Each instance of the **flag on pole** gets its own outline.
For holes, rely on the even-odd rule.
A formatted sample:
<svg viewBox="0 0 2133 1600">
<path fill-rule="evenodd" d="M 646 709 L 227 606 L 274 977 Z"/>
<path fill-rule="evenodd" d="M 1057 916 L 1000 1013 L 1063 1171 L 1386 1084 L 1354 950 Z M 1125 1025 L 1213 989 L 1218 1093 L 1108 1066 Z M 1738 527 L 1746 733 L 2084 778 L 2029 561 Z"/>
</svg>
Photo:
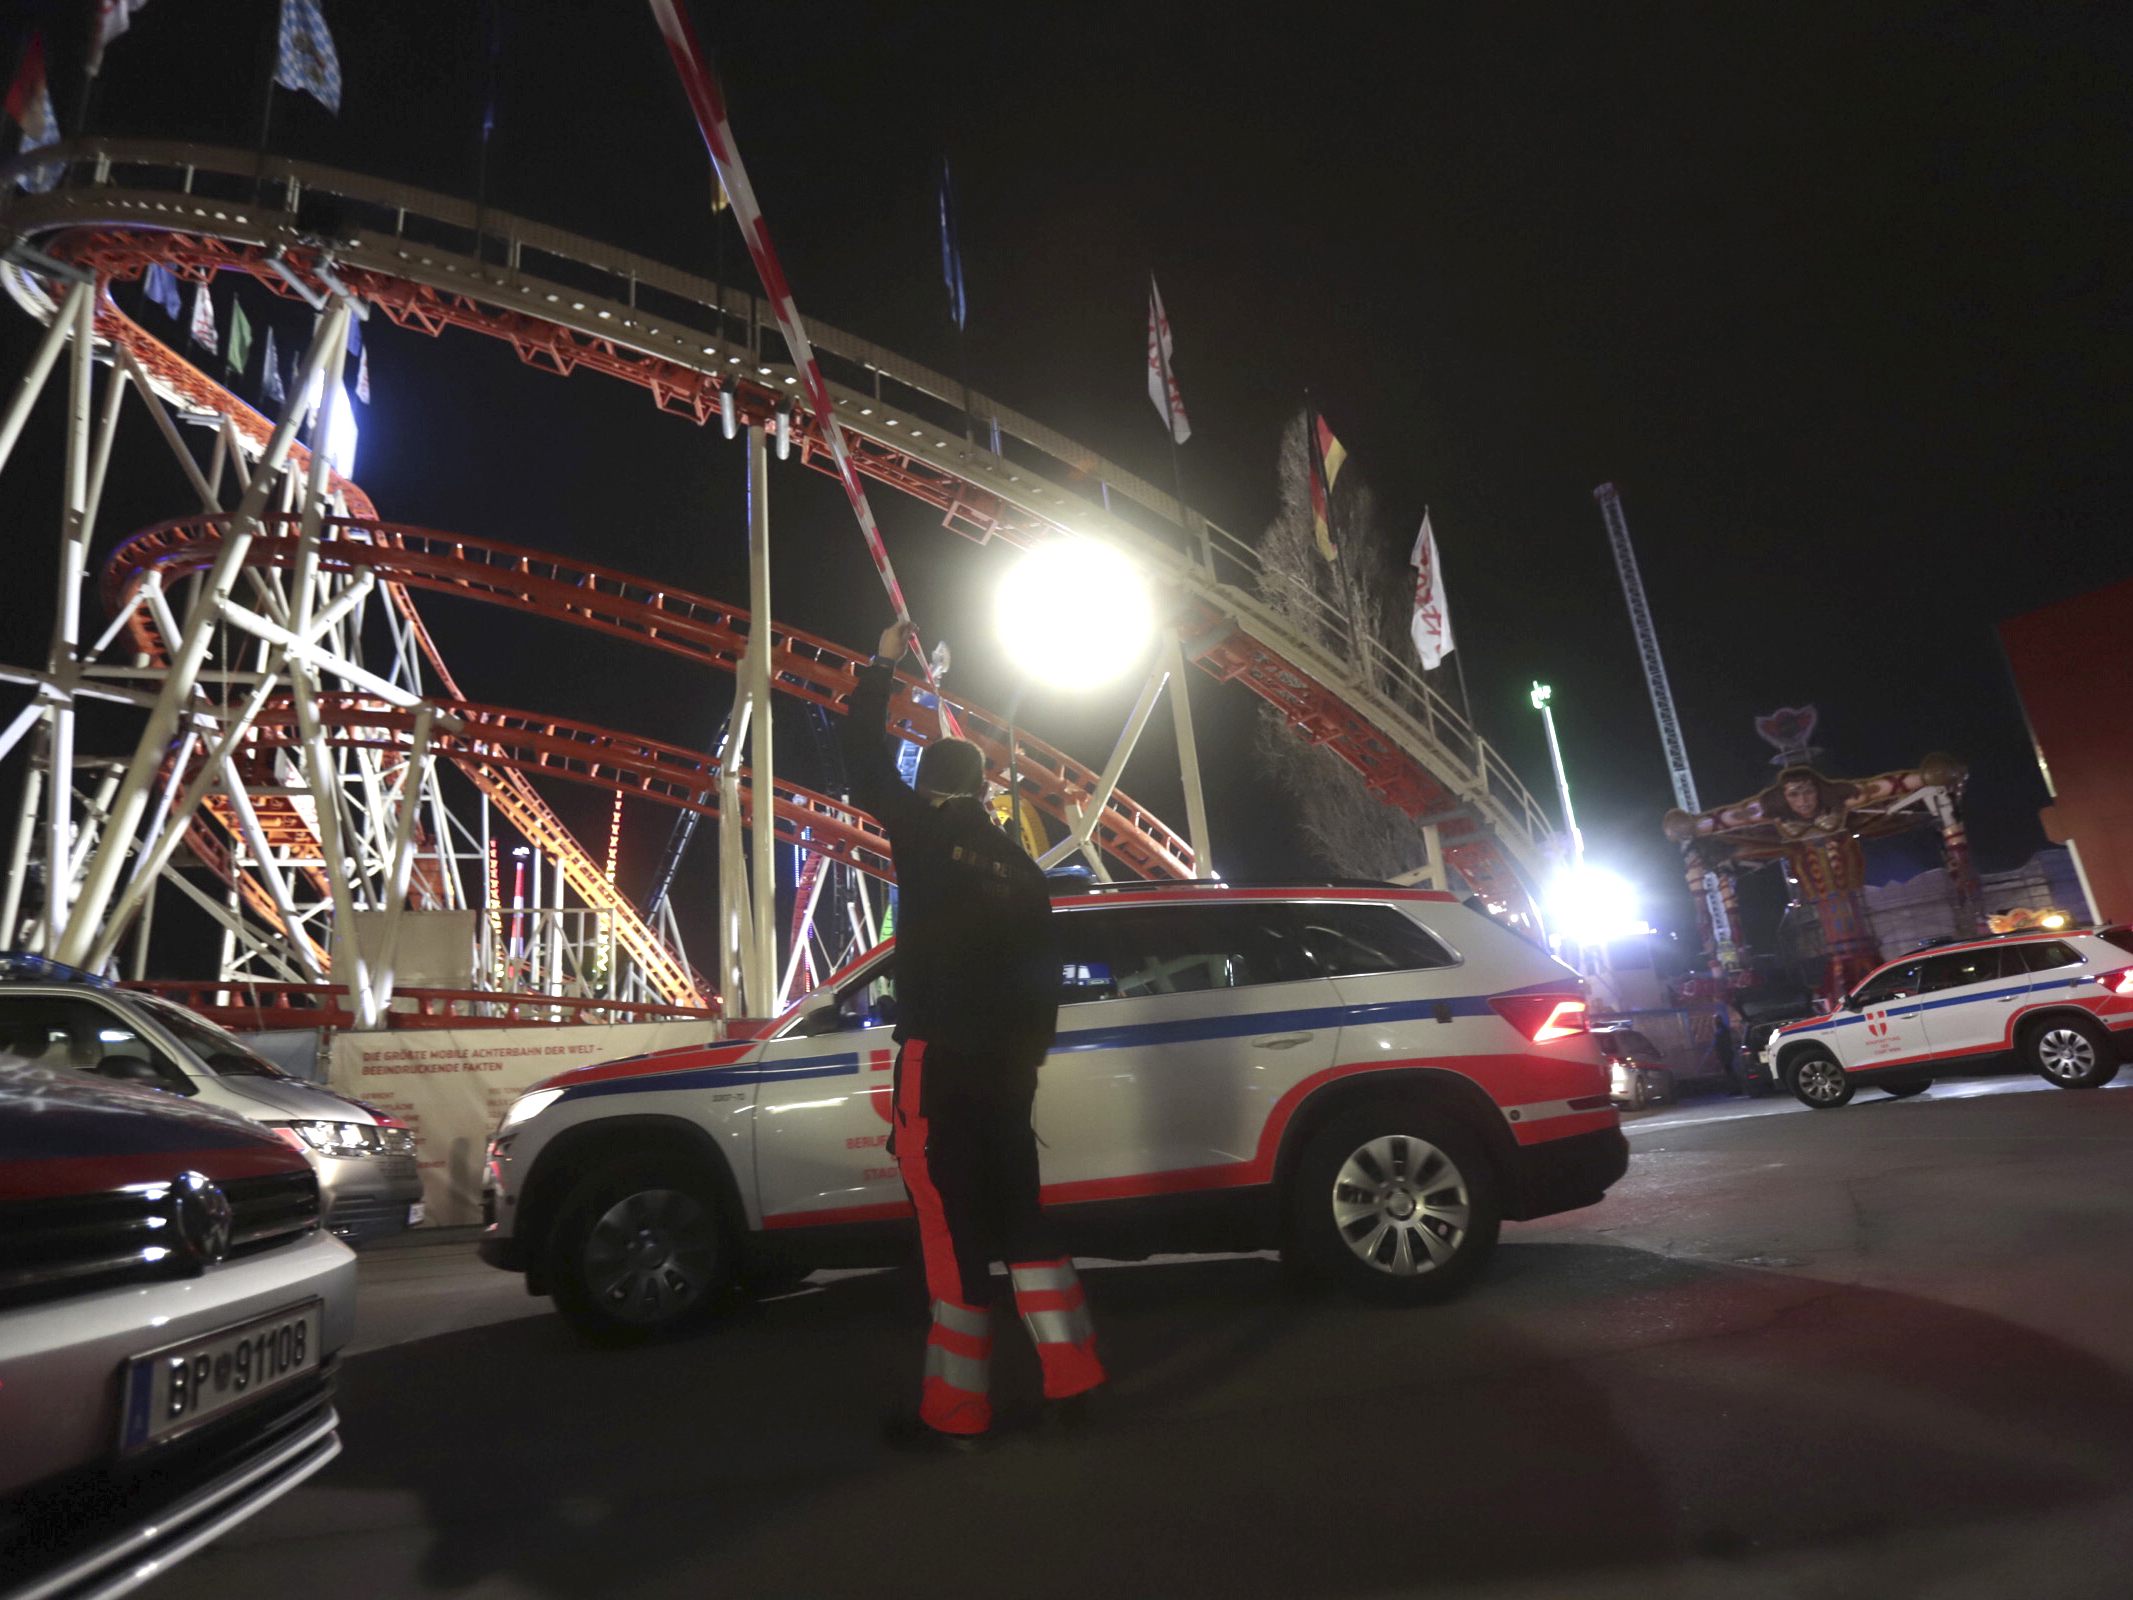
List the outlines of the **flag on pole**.
<svg viewBox="0 0 2133 1600">
<path fill-rule="evenodd" d="M 1151 273 L 1148 322 L 1148 382 L 1151 399 L 1176 443 L 1182 444 L 1190 438 L 1191 431 L 1173 366 L 1174 348 L 1172 335 L 1155 280 Z"/>
<path fill-rule="evenodd" d="M 262 392 L 264 399 L 277 405 L 286 402 L 286 392 L 280 371 L 274 332 L 271 326 L 266 331 L 263 361 Z"/>
<path fill-rule="evenodd" d="M 966 326 L 967 306 L 963 265 L 960 257 L 951 174 L 948 161 L 943 156 L 938 169 L 937 197 L 944 283 L 947 290 L 950 318 L 959 331 Z"/>
<path fill-rule="evenodd" d="M 94 76 L 99 72 L 104 51 L 111 41 L 129 30 L 132 14 L 143 8 L 148 0 L 96 0 L 97 20 L 86 68 L 87 75 Z"/>
<path fill-rule="evenodd" d="M 1314 411 L 1311 415 L 1309 446 L 1310 498 L 1312 511 L 1314 542 L 1321 556 L 1329 563 L 1337 559 L 1338 551 L 1333 538 L 1331 509 L 1332 493 L 1346 455 L 1345 449 L 1332 433 L 1323 416 Z"/>
<path fill-rule="evenodd" d="M 1417 574 L 1411 630 L 1417 652 L 1425 669 L 1436 669 L 1455 648 L 1436 541 L 1427 510 L 1409 560 Z"/>
<path fill-rule="evenodd" d="M 274 84 L 291 90 L 310 93 L 337 116 L 340 108 L 342 82 L 337 50 L 316 0 L 281 0 Z"/>
<path fill-rule="evenodd" d="M 241 375 L 247 363 L 253 340 L 252 328 L 239 303 L 234 300 L 227 358 L 227 365 L 230 371 Z"/>
<path fill-rule="evenodd" d="M 190 330 L 190 338 L 211 353 L 220 351 L 213 305 L 206 283 L 196 285 Z"/>
<path fill-rule="evenodd" d="M 152 264 L 147 268 L 144 285 L 144 294 L 149 301 L 159 306 L 173 319 L 181 318 L 183 314 L 181 295 L 176 278 L 168 269 L 158 264 Z"/>
<path fill-rule="evenodd" d="M 41 32 L 31 32 L 6 100 L 5 113 L 21 127 L 18 156 L 58 143 L 61 135 L 49 93 Z M 58 163 L 27 169 L 16 177 L 21 187 L 32 192 L 44 192 L 54 186 L 61 170 Z"/>
</svg>

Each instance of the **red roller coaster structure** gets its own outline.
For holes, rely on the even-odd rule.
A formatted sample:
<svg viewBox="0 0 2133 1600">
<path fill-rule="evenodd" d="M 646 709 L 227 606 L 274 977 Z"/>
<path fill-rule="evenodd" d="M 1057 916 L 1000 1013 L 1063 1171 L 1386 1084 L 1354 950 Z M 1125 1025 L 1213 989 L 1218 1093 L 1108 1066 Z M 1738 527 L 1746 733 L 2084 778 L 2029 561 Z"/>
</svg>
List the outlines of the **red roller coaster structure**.
<svg viewBox="0 0 2133 1600">
<path fill-rule="evenodd" d="M 415 602 L 420 592 L 474 599 L 736 673 L 760 644 L 775 691 L 841 713 L 857 656 L 707 596 L 507 543 L 395 523 L 293 440 L 295 414 L 265 418 L 120 311 L 105 291 L 158 265 L 194 282 L 238 272 L 281 294 L 373 313 L 433 336 L 452 328 L 504 340 L 529 364 L 562 376 L 590 370 L 642 386 L 662 412 L 735 432 L 784 424 L 803 465 L 836 475 L 825 433 L 760 301 L 628 253 L 431 193 L 276 158 L 149 141 L 85 140 L 59 148 L 63 178 L 49 193 L 12 195 L 0 211 L 6 288 L 51 328 L 0 434 L 0 464 L 62 346 L 74 349 L 67 560 L 83 558 L 121 395 L 130 381 L 184 465 L 202 509 L 134 534 L 105 563 L 101 594 L 114 622 L 96 648 L 63 636 L 46 671 L 10 674 L 39 687 L 47 825 L 24 824 L 8 867 L 7 936 L 41 852 L 63 885 L 32 930 L 52 951 L 108 961 L 181 835 L 228 886 L 232 906 L 279 937 L 284 971 L 315 988 L 335 962 L 326 928 L 354 909 L 468 907 L 436 765 L 453 767 L 548 861 L 630 959 L 646 1001 L 702 1009 L 717 1002 L 673 935 L 639 913 L 533 786 L 552 777 L 753 827 L 758 807 L 740 764 L 634 734 L 466 700 Z M 1512 770 L 1419 677 L 1309 595 L 1278 608 L 1252 549 L 1140 479 L 1002 405 L 864 341 L 818 327 L 814 339 L 856 472 L 936 508 L 946 527 L 977 542 L 1099 537 L 1133 557 L 1168 603 L 1171 661 L 1250 688 L 1442 840 L 1438 860 L 1491 898 L 1524 902 L 1550 826 Z M 1012 743 L 1023 802 L 1066 833 L 1057 847 L 1144 877 L 1192 876 L 1196 848 L 1116 787 L 1138 723 L 1099 773 L 952 694 L 947 701 L 1004 779 Z M 878 828 L 834 798 L 773 777 L 768 814 L 776 837 L 874 880 L 890 875 Z M 173 739 L 100 768 L 71 766 L 73 703 L 100 695 L 168 716 Z M 371 595 L 384 597 L 396 659 L 382 675 L 359 659 Z M 895 712 L 913 740 L 933 737 L 939 715 L 906 683 Z M 178 437 L 171 415 L 214 427 L 215 457 L 204 469 Z M 111 359 L 100 437 L 90 421 L 92 352 Z M 209 661 L 199 631 L 235 626 L 242 645 Z M 391 959 L 356 1014 L 373 1019 L 391 999 Z M 995 449 L 963 439 L 957 410 L 990 423 Z M 122 632 L 137 654 L 131 669 L 95 659 Z M 0 754 L 31 725 L 28 711 L 0 729 Z M 222 504 L 226 466 L 244 495 L 234 510 Z M 1159 669 L 1135 714 L 1143 723 L 1164 680 Z"/>
</svg>

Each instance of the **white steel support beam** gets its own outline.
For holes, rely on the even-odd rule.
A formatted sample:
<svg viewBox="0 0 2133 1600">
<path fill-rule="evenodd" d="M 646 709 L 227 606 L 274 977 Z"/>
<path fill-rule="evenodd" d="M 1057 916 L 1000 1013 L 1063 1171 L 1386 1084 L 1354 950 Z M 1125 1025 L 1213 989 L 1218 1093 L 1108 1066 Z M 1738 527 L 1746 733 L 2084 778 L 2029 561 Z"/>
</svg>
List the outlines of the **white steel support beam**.
<svg viewBox="0 0 2133 1600">
<path fill-rule="evenodd" d="M 46 872 L 44 943 L 47 953 L 56 955 L 67 928 L 75 878 L 67 868 L 72 859 L 74 710 L 73 693 L 81 609 L 81 590 L 87 567 L 86 513 L 88 497 L 93 366 L 93 294 L 77 292 L 70 297 L 61 313 L 74 321 L 71 349 L 64 505 L 58 589 L 48 667 L 58 691 L 49 706 Z"/>
<path fill-rule="evenodd" d="M 0 469 L 4 469 L 29 413 L 49 377 L 60 350 L 74 329 L 81 305 L 93 305 L 95 289 L 92 283 L 78 282 L 60 304 L 22 376 L 4 414 L 0 416 Z"/>
<path fill-rule="evenodd" d="M 754 710 L 745 678 L 738 689 L 718 777 L 719 808 L 718 841 L 720 986 L 727 1016 L 746 1015 L 747 954 L 752 941 L 753 915 L 749 900 L 746 850 L 739 791 L 740 753 Z"/>
<path fill-rule="evenodd" d="M 106 388 L 104 403 L 90 465 L 86 499 L 82 517 L 84 546 L 91 542 L 108 470 L 121 404 L 127 385 L 123 369 L 114 364 Z M 93 319 L 90 330 L 93 342 Z"/>
<path fill-rule="evenodd" d="M 763 428 L 750 429 L 748 472 L 750 620 L 747 649 L 739 670 L 746 677 L 754 711 L 749 731 L 751 878 L 753 920 L 747 996 L 750 1014 L 774 1015 L 778 1003 L 774 987 L 777 978 L 772 661 L 773 654 L 767 473 L 768 467 Z"/>
<path fill-rule="evenodd" d="M 93 797 L 87 800 L 67 868 L 69 877 L 77 875 L 95 841 L 99 828 L 108 819 L 108 806 L 119 781 L 119 774 L 115 766 L 107 766 Z"/>
<path fill-rule="evenodd" d="M 402 920 L 405 912 L 414 858 L 418 810 L 429 765 L 429 746 L 435 709 L 425 703 L 416 713 L 409 751 L 403 771 L 394 825 L 387 895 L 376 969 L 372 977 L 376 1013 L 382 1017 L 390 1008 L 396 976 L 395 967 Z"/>
<path fill-rule="evenodd" d="M 61 961 L 80 966 L 92 949 L 101 948 L 108 960 L 110 938 L 100 930 L 146 803 L 147 789 L 165 751 L 175 735 L 213 640 L 214 624 L 242 566 L 269 492 L 293 444 L 305 394 L 331 358 L 338 377 L 339 354 L 345 347 L 348 308 L 343 301 L 324 320 L 301 364 L 293 397 L 287 402 L 244 498 L 230 522 L 207 581 L 189 613 L 180 646 L 172 660 L 160 695 L 141 733 L 113 807 L 111 824 L 81 883 L 75 913 L 55 953 Z"/>
<path fill-rule="evenodd" d="M 128 922 L 152 892 L 153 885 L 181 842 L 190 820 L 220 768 L 271 691 L 272 682 L 262 682 L 227 725 L 197 774 L 173 804 L 166 792 L 162 830 L 149 836 L 135 862 L 134 874 L 117 900 L 105 929 L 83 960 L 68 963 L 100 972 L 112 956 Z M 170 778 L 174 785 L 182 776 L 190 742 L 182 744 Z M 107 831 L 100 854 L 111 851 L 120 838 L 114 823 Z M 129 781 L 137 769 L 128 769 Z"/>
<path fill-rule="evenodd" d="M 284 934 L 312 982 L 325 982 L 327 975 L 305 930 L 279 861 L 266 838 L 248 792 L 232 760 L 225 759 L 221 767 L 221 785 L 238 819 L 240 832 L 255 860 L 283 924 Z"/>
<path fill-rule="evenodd" d="M 0 732 L 0 760 L 4 760 L 18 741 L 44 715 L 45 705 L 41 691 L 34 694 L 32 698 Z"/>
<path fill-rule="evenodd" d="M 18 817 L 5 880 L 0 886 L 0 948 L 13 948 L 16 940 L 29 855 L 44 776 L 41 768 L 32 763 L 25 777 L 22 811 Z"/>
<path fill-rule="evenodd" d="M 204 511 L 211 514 L 220 511 L 222 503 L 179 434 L 166 409 L 133 355 L 123 344 L 116 346 L 121 365 L 142 397 L 160 434 L 186 474 Z"/>
<path fill-rule="evenodd" d="M 305 981 L 301 972 L 287 961 L 273 945 L 244 924 L 241 917 L 172 868 L 162 874 L 210 915 L 229 935 L 244 946 L 249 954 L 281 973 L 284 979 L 295 982 Z"/>
<path fill-rule="evenodd" d="M 1190 675 L 1186 669 L 1182 640 L 1173 628 L 1164 628 L 1174 729 L 1187 817 L 1188 840 L 1194 852 L 1195 875 L 1200 878 L 1217 877 L 1213 858 L 1189 690 Z"/>
<path fill-rule="evenodd" d="M 1126 765 L 1148 723 L 1171 673 L 1168 661 L 1160 652 L 1144 683 L 1092 793 L 1079 803 L 1067 836 L 1039 857 L 1039 864 L 1049 869 L 1078 851 L 1085 850 Z"/>
</svg>

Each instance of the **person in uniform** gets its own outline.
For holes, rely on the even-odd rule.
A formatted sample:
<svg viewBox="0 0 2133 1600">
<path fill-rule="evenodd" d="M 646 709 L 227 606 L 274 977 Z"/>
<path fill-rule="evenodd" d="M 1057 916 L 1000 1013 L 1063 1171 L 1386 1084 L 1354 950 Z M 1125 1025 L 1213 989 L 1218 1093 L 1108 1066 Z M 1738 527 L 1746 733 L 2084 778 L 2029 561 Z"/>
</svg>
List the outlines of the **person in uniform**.
<svg viewBox="0 0 2133 1600">
<path fill-rule="evenodd" d="M 1038 1148 L 1030 1120 L 1038 1072 L 1053 1038 L 1061 978 L 1047 882 L 1040 867 L 997 825 L 983 801 L 986 763 L 978 746 L 961 738 L 937 738 L 923 749 L 913 788 L 898 776 L 886 723 L 896 664 L 911 642 L 907 623 L 885 630 L 850 699 L 844 742 L 853 799 L 887 831 L 897 882 L 893 975 L 897 1022 L 890 1146 L 917 1217 L 931 1319 L 918 1412 L 891 1418 L 886 1437 L 897 1447 L 928 1451 L 973 1450 L 990 1437 L 991 1262 L 1007 1263 L 1015 1305 L 1041 1360 L 1047 1417 L 1062 1424 L 1078 1420 L 1086 1394 L 1104 1381 L 1087 1305 L 1070 1259 L 1055 1247 L 1041 1211 Z"/>
</svg>

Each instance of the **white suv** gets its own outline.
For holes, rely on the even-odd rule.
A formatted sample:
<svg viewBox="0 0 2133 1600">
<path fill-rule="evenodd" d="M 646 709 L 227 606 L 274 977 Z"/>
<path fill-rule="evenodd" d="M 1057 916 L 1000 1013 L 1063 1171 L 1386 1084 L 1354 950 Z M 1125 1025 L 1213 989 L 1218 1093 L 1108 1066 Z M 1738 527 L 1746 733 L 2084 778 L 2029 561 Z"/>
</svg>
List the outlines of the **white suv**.
<svg viewBox="0 0 2133 1600">
<path fill-rule="evenodd" d="M 1935 1069 L 2011 1056 L 2061 1088 L 2096 1088 L 2116 1077 L 2133 1023 L 2133 930 L 2120 926 L 2055 934 L 2029 933 L 1922 949 L 1875 970 L 1829 1015 L 1786 1025 L 1773 1034 L 1764 1056 L 1775 1074 L 1804 1103 L 1819 1110 L 1843 1106 L 1863 1082 L 1902 1096 L 1927 1089 Z"/>
<path fill-rule="evenodd" d="M 1048 1208 L 1075 1252 L 1107 1256 L 1279 1246 L 1360 1292 L 1398 1303 L 1440 1298 L 1472 1279 L 1494 1247 L 1499 1224 L 1593 1204 L 1626 1169 L 1627 1151 L 1577 976 L 1511 930 L 1439 893 L 1383 888 L 1134 887 L 1054 902 L 1067 988 L 1034 1109 Z M 706 1317 L 731 1282 L 762 1285 L 818 1267 L 887 1264 L 909 1253 L 908 1204 L 887 1143 L 894 1010 L 887 946 L 805 999 L 761 1036 L 578 1069 L 547 1081 L 513 1104 L 490 1147 L 486 1261 L 521 1273 L 588 1336 L 628 1340 Z"/>
</svg>

